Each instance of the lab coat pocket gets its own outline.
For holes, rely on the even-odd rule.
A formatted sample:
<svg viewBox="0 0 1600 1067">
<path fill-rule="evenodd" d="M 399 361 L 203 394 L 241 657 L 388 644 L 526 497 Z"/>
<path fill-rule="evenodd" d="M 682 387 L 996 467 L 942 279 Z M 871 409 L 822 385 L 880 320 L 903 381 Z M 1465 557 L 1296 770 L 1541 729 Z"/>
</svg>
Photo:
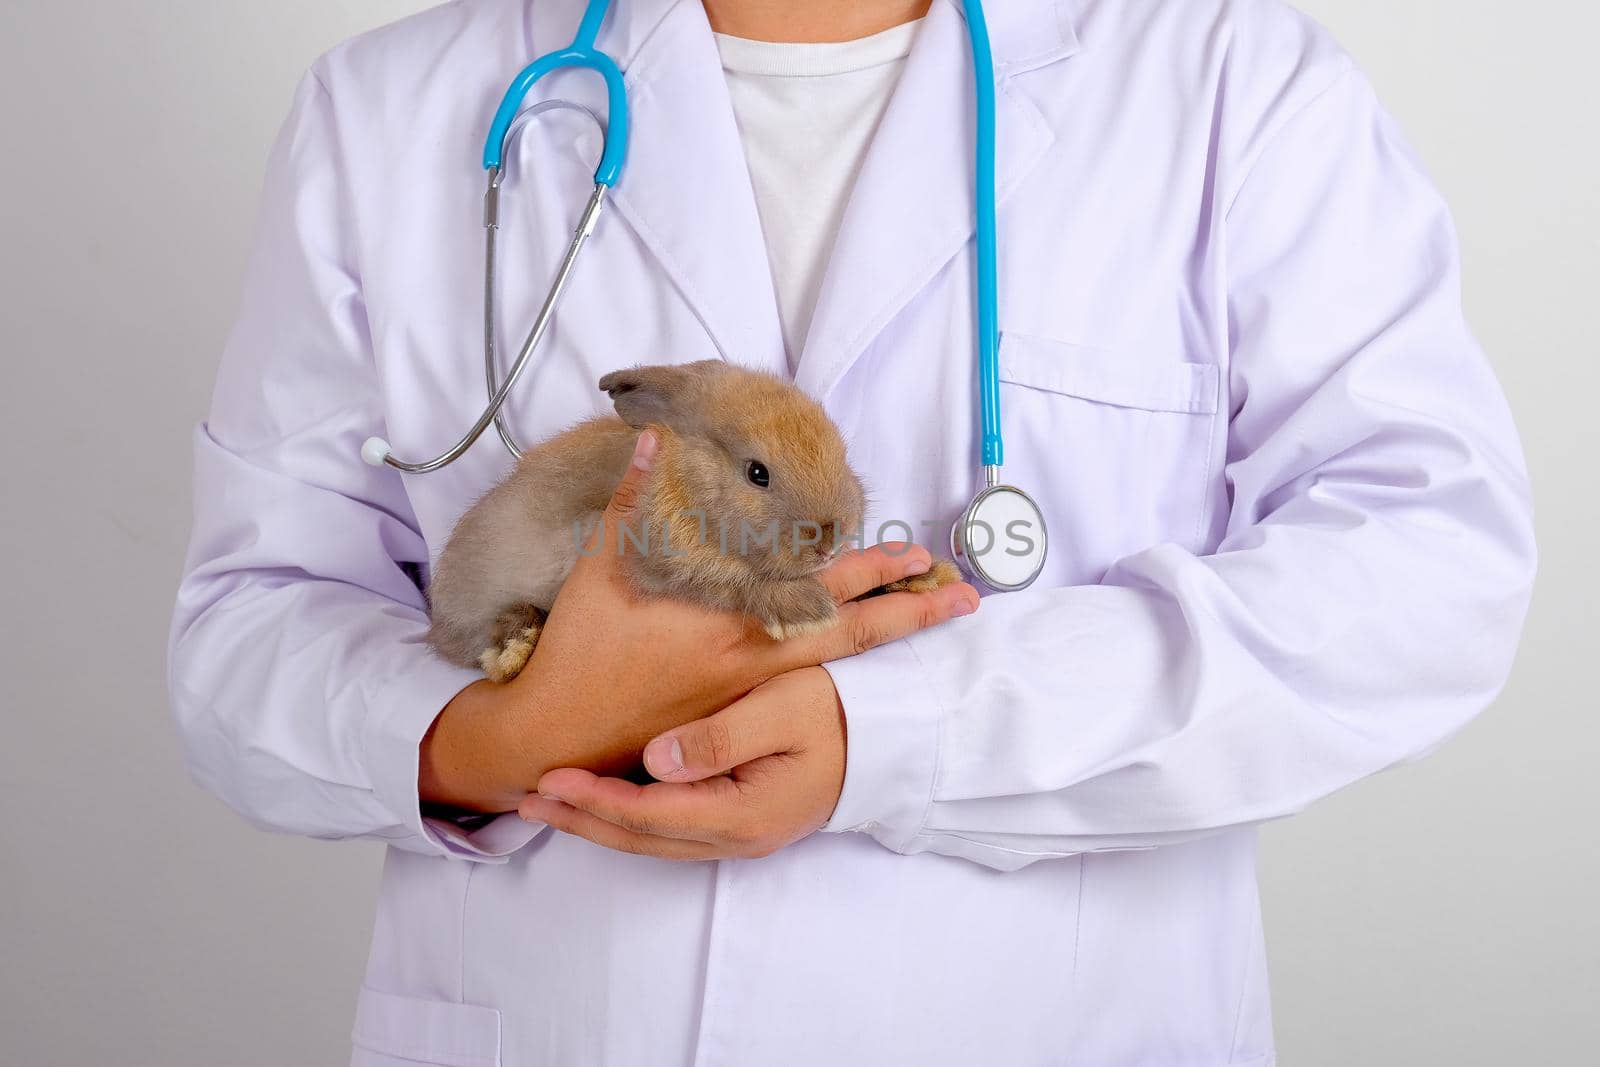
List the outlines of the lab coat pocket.
<svg viewBox="0 0 1600 1067">
<path fill-rule="evenodd" d="M 498 1067 L 500 1063 L 500 1012 L 489 1007 L 384 993 L 363 986 L 359 996 L 352 1038 L 354 1049 L 351 1067 L 400 1067 L 407 1064 L 437 1065 L 441 1067 Z"/>
<path fill-rule="evenodd" d="M 1114 561 L 1158 543 L 1173 542 L 1197 551 L 1204 534 L 1204 510 L 1220 402 L 1220 371 L 1215 364 L 1178 361 L 1140 352 L 1125 352 L 1007 331 L 1002 338 L 999 355 L 1007 452 L 1006 479 L 1034 495 L 1044 510 L 1051 541 L 1051 563 L 1043 577 L 1051 585 L 1097 581 Z"/>
</svg>

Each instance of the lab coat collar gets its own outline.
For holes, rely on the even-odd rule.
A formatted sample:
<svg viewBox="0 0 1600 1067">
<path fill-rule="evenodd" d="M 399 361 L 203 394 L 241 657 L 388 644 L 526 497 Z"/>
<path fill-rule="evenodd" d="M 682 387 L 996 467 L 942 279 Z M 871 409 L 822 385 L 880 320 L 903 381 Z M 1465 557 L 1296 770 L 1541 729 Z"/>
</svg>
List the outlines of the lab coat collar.
<svg viewBox="0 0 1600 1067">
<path fill-rule="evenodd" d="M 986 21 L 990 30 L 991 46 L 998 73 L 1002 78 L 1036 69 L 1076 54 L 1081 47 L 1065 0 L 990 0 L 985 7 Z M 964 8 L 961 0 L 941 0 L 933 6 L 947 7 L 963 20 L 960 27 L 965 35 Z"/>
<path fill-rule="evenodd" d="M 787 375 L 787 361 L 756 200 L 715 43 L 700 0 L 633 0 L 615 5 L 598 41 L 626 72 L 633 122 L 628 164 L 611 200 L 699 316 L 720 356 L 731 361 Z M 960 0 L 936 0 L 928 13 L 887 113 L 863 163 L 825 278 L 796 375 L 798 385 L 823 399 L 882 328 L 971 238 L 974 231 L 972 159 L 973 89 L 969 43 Z M 991 38 L 999 78 L 997 184 L 1000 203 L 1042 156 L 1054 137 L 1035 106 L 1007 88 L 1011 78 L 1073 55 L 1080 45 L 1062 0 L 1005 0 L 987 7 Z M 599 156 L 598 136 L 581 138 L 577 148 L 588 161 Z M 695 358 L 703 353 L 639 353 L 641 359 Z M 573 26 L 582 9 L 574 4 Z"/>
<path fill-rule="evenodd" d="M 931 7 L 882 122 L 864 160 L 827 269 L 796 377 L 800 387 L 824 399 L 888 323 L 953 259 L 969 248 L 975 231 L 974 88 L 969 39 L 960 3 L 948 0 Z M 1044 155 L 1054 137 L 1038 108 L 1011 84 L 1015 76 L 1075 54 L 1078 40 L 1054 2 L 991 3 L 991 32 L 998 76 L 996 185 L 1002 223 L 1007 198 Z M 1006 279 L 1000 278 L 1003 302 Z"/>
<path fill-rule="evenodd" d="M 694 0 L 635 0 L 617 5 L 598 42 L 625 68 L 632 118 L 628 161 L 610 201 L 657 260 L 703 324 L 718 355 L 729 361 L 788 376 L 788 365 L 759 214 L 719 55 L 702 5 Z M 642 362 L 703 358 L 707 352 L 640 352 L 633 357 Z M 588 161 L 599 157 L 598 135 L 578 146 Z"/>
<path fill-rule="evenodd" d="M 991 0 L 985 8 L 996 63 L 1001 76 L 1028 71 L 1074 54 L 1080 46 L 1065 0 Z M 599 36 L 599 44 L 631 76 L 633 64 L 669 15 L 677 15 L 676 8 L 689 6 L 704 11 L 700 0 L 616 0 Z M 574 1 L 559 30 L 551 28 L 556 38 L 574 31 L 582 15 L 583 3 Z M 963 0 L 938 0 L 931 6 L 948 8 L 964 19 Z"/>
</svg>

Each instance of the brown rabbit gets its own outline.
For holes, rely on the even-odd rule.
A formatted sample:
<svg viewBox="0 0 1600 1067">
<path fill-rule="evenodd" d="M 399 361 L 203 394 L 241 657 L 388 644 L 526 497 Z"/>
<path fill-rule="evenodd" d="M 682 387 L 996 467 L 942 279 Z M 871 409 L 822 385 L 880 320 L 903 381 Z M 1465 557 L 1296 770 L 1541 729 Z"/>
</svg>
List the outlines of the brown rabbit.
<svg viewBox="0 0 1600 1067">
<path fill-rule="evenodd" d="M 816 575 L 861 527 L 864 505 L 862 485 L 847 463 L 844 442 L 820 405 L 790 384 L 768 375 L 712 360 L 680 365 L 640 367 L 608 374 L 598 384 L 612 399 L 619 416 L 593 418 L 526 451 L 510 474 L 463 515 L 438 562 L 429 589 L 431 613 L 430 644 L 443 658 L 465 666 L 478 665 L 496 682 L 516 676 L 533 651 L 543 620 L 584 545 L 592 547 L 601 514 L 628 466 L 639 430 L 650 424 L 661 436 L 659 453 L 627 531 L 629 574 L 641 595 L 666 595 L 753 616 L 776 641 L 826 627 L 837 619 L 834 601 Z M 940 562 L 927 574 L 892 587 L 925 591 L 960 579 L 953 564 Z"/>
</svg>

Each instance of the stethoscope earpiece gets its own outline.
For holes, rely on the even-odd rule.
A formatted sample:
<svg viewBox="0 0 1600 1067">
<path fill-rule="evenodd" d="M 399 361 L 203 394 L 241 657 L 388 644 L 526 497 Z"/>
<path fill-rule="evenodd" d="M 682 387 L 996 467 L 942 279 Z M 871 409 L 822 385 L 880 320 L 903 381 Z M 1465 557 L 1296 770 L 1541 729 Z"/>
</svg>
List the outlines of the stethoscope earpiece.
<svg viewBox="0 0 1600 1067">
<path fill-rule="evenodd" d="M 391 447 L 387 441 L 380 437 L 374 436 L 368 438 L 362 445 L 360 454 L 364 462 L 369 466 L 378 467 L 384 466 L 386 462 L 392 453 Z"/>
</svg>

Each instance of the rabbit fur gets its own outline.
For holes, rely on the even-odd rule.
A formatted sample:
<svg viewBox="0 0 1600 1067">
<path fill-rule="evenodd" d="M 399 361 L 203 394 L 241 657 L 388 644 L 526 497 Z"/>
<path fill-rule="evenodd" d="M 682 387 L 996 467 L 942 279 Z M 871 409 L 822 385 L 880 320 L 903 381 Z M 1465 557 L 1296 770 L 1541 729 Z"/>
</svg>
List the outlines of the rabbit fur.
<svg viewBox="0 0 1600 1067">
<path fill-rule="evenodd" d="M 659 451 L 624 530 L 624 566 L 638 595 L 667 596 L 751 616 L 777 641 L 816 631 L 837 621 L 837 607 L 816 574 L 860 531 L 865 504 L 861 483 L 847 462 L 844 441 L 819 404 L 786 381 L 715 359 L 679 365 L 643 366 L 606 374 L 598 383 L 612 400 L 618 415 L 592 418 L 526 451 L 506 478 L 475 503 L 459 521 L 435 567 L 428 591 L 431 620 L 428 642 L 446 661 L 481 668 L 492 681 L 514 678 L 531 655 L 545 618 L 581 551 L 619 551 L 618 544 L 595 544 L 602 513 L 628 467 L 639 432 L 648 425 L 659 435 Z M 954 564 L 940 560 L 928 573 L 885 588 L 923 591 L 961 580 Z"/>
</svg>

